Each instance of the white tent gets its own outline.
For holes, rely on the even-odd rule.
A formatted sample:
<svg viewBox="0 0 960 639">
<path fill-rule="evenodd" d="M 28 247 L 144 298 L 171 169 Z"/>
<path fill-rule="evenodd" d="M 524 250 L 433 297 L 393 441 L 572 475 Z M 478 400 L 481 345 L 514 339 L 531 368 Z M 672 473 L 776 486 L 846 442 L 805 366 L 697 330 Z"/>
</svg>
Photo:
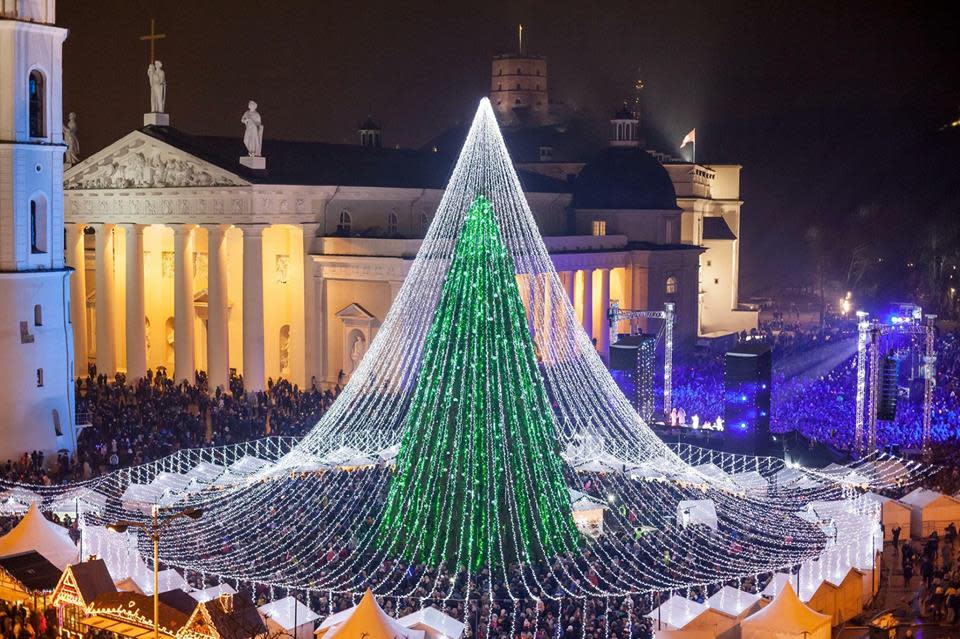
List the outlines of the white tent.
<svg viewBox="0 0 960 639">
<path fill-rule="evenodd" d="M 186 473 L 186 477 L 201 483 L 210 483 L 216 480 L 226 471 L 226 467 L 207 462 L 200 461 L 196 466 Z"/>
<path fill-rule="evenodd" d="M 59 515 L 67 515 L 74 517 L 78 512 L 102 512 L 107 504 L 107 497 L 89 488 L 82 487 L 69 490 L 55 497 L 50 505 L 50 509 Z"/>
<path fill-rule="evenodd" d="M 677 520 L 683 528 L 697 524 L 704 525 L 716 531 L 718 527 L 718 521 L 715 504 L 711 499 L 702 499 L 700 500 L 682 500 L 678 503 L 677 510 Z"/>
<path fill-rule="evenodd" d="M 228 467 L 228 471 L 233 475 L 249 476 L 268 468 L 273 465 L 271 462 L 251 455 L 245 455 Z"/>
<path fill-rule="evenodd" d="M 148 485 L 160 488 L 166 492 L 183 492 L 190 484 L 193 478 L 181 473 L 160 472 Z"/>
<path fill-rule="evenodd" d="M 145 513 L 149 513 L 154 505 L 158 504 L 164 492 L 162 487 L 146 484 L 130 483 L 121 496 L 121 503 L 124 509 L 134 511 L 140 511 Z"/>
<path fill-rule="evenodd" d="M 646 615 L 653 621 L 654 627 L 659 629 L 682 630 L 701 615 L 706 613 L 708 609 L 705 605 L 677 595 L 673 595 L 666 601 Z"/>
<path fill-rule="evenodd" d="M 796 468 L 788 467 L 779 471 L 773 475 L 773 483 L 781 489 L 810 489 L 820 487 L 821 483 L 812 478 L 810 475 Z"/>
<path fill-rule="evenodd" d="M 910 531 L 912 536 L 924 538 L 929 536 L 932 532 L 937 531 L 941 534 L 950 523 L 960 524 L 960 500 L 945 494 L 923 488 L 918 488 L 899 500 L 911 508 L 911 527 Z"/>
<path fill-rule="evenodd" d="M 830 617 L 816 612 L 803 604 L 788 582 L 769 605 L 743 620 L 740 625 L 741 639 L 831 639 Z"/>
<path fill-rule="evenodd" d="M 722 612 L 734 618 L 743 618 L 752 614 L 762 607 L 762 598 L 758 595 L 729 586 L 725 586 L 707 599 L 706 604 L 709 608 Z"/>
<path fill-rule="evenodd" d="M 352 639 L 360 637 L 367 639 L 423 639 L 425 635 L 424 631 L 405 628 L 384 612 L 368 589 L 359 603 L 355 606 L 330 616 L 322 622 L 314 634 L 319 639 Z"/>
<path fill-rule="evenodd" d="M 742 490 L 754 492 L 766 492 L 769 486 L 768 481 L 756 471 L 749 471 L 730 475 L 730 479 Z"/>
<path fill-rule="evenodd" d="M 712 463 L 707 463 L 692 467 L 692 470 L 712 481 L 712 483 L 718 483 L 728 487 L 733 487 L 733 483 L 729 475 L 716 465 Z"/>
<path fill-rule="evenodd" d="M 0 494 L 0 514 L 5 515 L 21 515 L 27 512 L 30 506 L 41 502 L 42 498 L 39 494 L 24 488 L 18 486 L 4 491 Z"/>
<path fill-rule="evenodd" d="M 231 585 L 224 583 L 222 583 L 202 590 L 196 590 L 188 594 L 200 603 L 213 600 L 223 595 L 232 595 L 238 593 Z"/>
<path fill-rule="evenodd" d="M 259 607 L 258 610 L 265 621 L 270 636 L 291 636 L 295 639 L 310 639 L 313 635 L 315 622 L 320 616 L 294 597 L 289 596 L 282 599 L 271 602 Z"/>
<path fill-rule="evenodd" d="M 37 552 L 62 571 L 69 565 L 78 562 L 78 548 L 70 538 L 66 529 L 46 519 L 40 512 L 36 503 L 32 503 L 19 523 L 9 532 L 0 538 L 0 557 L 4 557 L 32 551 Z"/>
<path fill-rule="evenodd" d="M 574 521 L 580 531 L 595 538 L 603 533 L 603 520 L 604 512 L 608 507 L 600 500 L 581 492 L 568 488 Z"/>
<path fill-rule="evenodd" d="M 911 507 L 891 498 L 873 493 L 866 493 L 862 498 L 868 502 L 874 502 L 880 504 L 881 514 L 881 521 L 884 527 L 884 541 L 890 541 L 893 537 L 893 529 L 899 526 L 901 529 L 900 540 L 909 540 L 911 529 Z"/>
<path fill-rule="evenodd" d="M 459 639 L 462 635 L 465 627 L 464 623 L 432 607 L 429 606 L 398 619 L 398 623 L 407 628 L 424 631 L 426 639 Z"/>
</svg>

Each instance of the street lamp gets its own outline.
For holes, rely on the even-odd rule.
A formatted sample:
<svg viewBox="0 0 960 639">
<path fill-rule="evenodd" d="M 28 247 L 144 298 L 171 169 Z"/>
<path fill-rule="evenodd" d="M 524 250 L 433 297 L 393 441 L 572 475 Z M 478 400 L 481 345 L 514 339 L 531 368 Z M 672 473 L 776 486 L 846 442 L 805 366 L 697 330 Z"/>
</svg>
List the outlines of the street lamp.
<svg viewBox="0 0 960 639">
<path fill-rule="evenodd" d="M 141 522 L 121 520 L 107 526 L 111 530 L 118 533 L 124 533 L 130 528 L 138 528 L 144 530 L 150 537 L 153 543 L 154 573 L 154 589 L 153 596 L 154 610 L 153 617 L 154 639 L 159 639 L 159 543 L 161 531 L 171 522 L 180 518 L 199 519 L 204 512 L 200 509 L 191 507 L 169 515 L 161 520 L 159 516 L 160 506 L 154 505 L 151 510 L 152 522 Z"/>
</svg>

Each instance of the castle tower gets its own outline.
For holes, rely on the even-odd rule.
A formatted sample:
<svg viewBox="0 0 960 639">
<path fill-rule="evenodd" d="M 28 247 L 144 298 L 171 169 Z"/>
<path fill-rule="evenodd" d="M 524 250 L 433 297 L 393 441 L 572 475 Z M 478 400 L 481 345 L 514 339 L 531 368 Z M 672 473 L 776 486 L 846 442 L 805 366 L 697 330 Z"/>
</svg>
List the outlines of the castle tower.
<svg viewBox="0 0 960 639">
<path fill-rule="evenodd" d="M 499 122 L 504 126 L 545 124 L 549 115 L 549 107 L 546 59 L 542 56 L 526 54 L 519 52 L 514 54 L 503 54 L 493 57 L 490 98 Z"/>
<path fill-rule="evenodd" d="M 68 31 L 55 25 L 55 0 L 0 0 L 0 141 L 0 250 L 0 358 L 5 368 L 0 391 L 0 460 L 12 459 L 25 452 L 44 451 L 49 459 L 59 448 L 74 448 L 73 346 L 69 312 L 71 270 L 64 263 L 63 166 L 64 154 L 61 95 L 62 47 Z"/>
</svg>

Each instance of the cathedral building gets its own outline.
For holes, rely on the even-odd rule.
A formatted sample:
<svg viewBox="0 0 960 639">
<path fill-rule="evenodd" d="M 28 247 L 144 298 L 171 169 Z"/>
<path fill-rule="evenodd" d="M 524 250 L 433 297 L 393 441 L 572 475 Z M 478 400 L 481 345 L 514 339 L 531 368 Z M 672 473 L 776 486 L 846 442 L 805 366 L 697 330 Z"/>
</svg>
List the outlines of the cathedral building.
<svg viewBox="0 0 960 639">
<path fill-rule="evenodd" d="M 243 375 L 247 388 L 263 388 L 268 379 L 286 378 L 300 385 L 338 382 L 354 371 L 401 286 L 439 202 L 465 131 L 449 130 L 420 150 L 383 148 L 381 127 L 370 118 L 359 126 L 358 144 L 253 140 L 258 157 L 250 157 L 251 140 L 189 134 L 174 127 L 166 114 L 148 114 L 143 126 L 69 169 L 65 175 L 66 261 L 83 276 L 73 278 L 71 316 L 76 351 L 75 374 L 84 376 L 90 363 L 101 373 L 140 376 L 149 368 L 163 367 L 177 379 L 192 379 L 195 370 L 206 370 L 213 386 L 226 384 L 231 370 Z M 524 189 L 560 277 L 584 327 L 603 355 L 610 349 L 606 313 L 612 301 L 627 309 L 658 309 L 674 301 L 680 340 L 756 326 L 756 314 L 738 310 L 736 287 L 739 249 L 739 167 L 703 165 L 659 159 L 641 143 L 639 123 L 632 114 L 619 112 L 598 132 L 581 122 L 559 123 L 547 95 L 546 59 L 527 55 L 495 57 L 490 99 L 502 120 Z"/>
</svg>

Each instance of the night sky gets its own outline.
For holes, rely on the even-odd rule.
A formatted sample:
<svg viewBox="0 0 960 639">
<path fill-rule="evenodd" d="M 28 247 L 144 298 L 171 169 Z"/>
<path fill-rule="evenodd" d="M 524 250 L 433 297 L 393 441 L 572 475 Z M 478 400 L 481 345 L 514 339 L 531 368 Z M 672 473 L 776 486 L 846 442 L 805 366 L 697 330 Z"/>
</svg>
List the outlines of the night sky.
<svg viewBox="0 0 960 639">
<path fill-rule="evenodd" d="M 59 0 L 57 21 L 71 31 L 64 50 L 64 111 L 79 114 L 81 153 L 84 157 L 140 126 L 149 103 L 146 75 L 149 48 L 137 38 L 148 31 L 150 16 L 167 37 L 156 45 L 168 75 L 167 109 L 173 125 L 187 132 L 242 136 L 239 120 L 249 98 L 259 102 L 267 137 L 356 142 L 356 123 L 369 114 L 383 123 L 385 145 L 417 146 L 470 116 L 489 86 L 491 55 L 516 49 L 516 24 L 523 22 L 525 49 L 548 57 L 551 99 L 561 100 L 592 116 L 607 116 L 630 96 L 639 66 L 645 83 L 644 114 L 669 139 L 679 140 L 694 125 L 698 130 L 698 160 L 742 163 L 744 210 L 743 289 L 750 291 L 769 283 L 772 274 L 798 273 L 789 260 L 802 256 L 797 239 L 811 224 L 831 225 L 887 187 L 891 168 L 906 156 L 915 158 L 942 124 L 957 117 L 960 95 L 960 20 L 947 3 L 827 2 L 676 3 L 650 2 L 366 2 L 179 0 Z"/>
</svg>

